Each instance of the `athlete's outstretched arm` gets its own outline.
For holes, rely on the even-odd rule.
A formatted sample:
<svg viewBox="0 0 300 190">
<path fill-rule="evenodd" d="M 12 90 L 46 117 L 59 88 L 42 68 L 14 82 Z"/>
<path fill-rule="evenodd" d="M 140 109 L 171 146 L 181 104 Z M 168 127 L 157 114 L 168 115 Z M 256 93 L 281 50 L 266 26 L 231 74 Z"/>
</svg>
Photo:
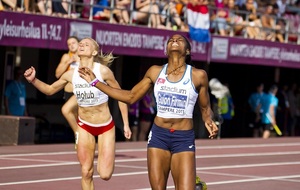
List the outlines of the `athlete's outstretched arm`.
<svg viewBox="0 0 300 190">
<path fill-rule="evenodd" d="M 68 76 L 72 73 L 68 72 L 62 75 L 62 77 L 50 85 L 43 82 L 36 78 L 36 71 L 34 67 L 31 67 L 24 72 L 24 76 L 28 82 L 33 84 L 38 90 L 47 95 L 52 95 L 64 88 L 65 86 L 68 82 L 67 78 L 71 78 Z"/>
<path fill-rule="evenodd" d="M 117 100 L 124 102 L 128 104 L 132 104 L 136 102 L 142 98 L 153 85 L 156 78 L 161 68 L 160 66 L 153 66 L 148 69 L 143 79 L 138 83 L 130 90 L 125 90 L 111 87 L 105 84 L 100 82 L 96 83 L 96 87 L 105 93 L 109 96 Z M 80 76 L 88 82 L 90 83 L 96 78 L 93 72 L 89 69 L 85 67 L 80 67 L 79 70 Z"/>
<path fill-rule="evenodd" d="M 208 130 L 209 134 L 209 138 L 214 138 L 218 133 L 218 128 L 212 119 L 213 117 L 213 112 L 211 108 L 210 99 L 208 91 L 208 78 L 207 73 L 203 70 L 198 69 L 193 72 L 196 73 L 192 76 L 194 77 L 197 84 L 197 85 L 194 86 L 199 86 L 199 93 L 198 100 L 202 116 L 202 120 L 204 121 L 206 129 Z"/>
<path fill-rule="evenodd" d="M 120 111 L 122 116 L 124 127 L 124 136 L 128 139 L 130 139 L 132 133 L 130 129 L 128 115 L 128 108 L 127 104 L 124 103 L 119 101 L 118 103 Z M 119 84 L 115 78 L 112 71 L 107 67 L 105 66 L 103 66 L 100 72 L 103 79 L 110 87 L 118 89 L 122 89 L 121 88 Z"/>
</svg>

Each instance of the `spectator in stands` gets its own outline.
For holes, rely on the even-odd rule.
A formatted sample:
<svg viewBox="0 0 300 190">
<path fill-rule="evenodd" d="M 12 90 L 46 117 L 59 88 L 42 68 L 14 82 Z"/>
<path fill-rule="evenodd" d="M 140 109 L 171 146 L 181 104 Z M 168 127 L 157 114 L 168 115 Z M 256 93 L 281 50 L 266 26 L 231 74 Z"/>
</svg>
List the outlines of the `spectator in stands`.
<svg viewBox="0 0 300 190">
<path fill-rule="evenodd" d="M 166 0 L 161 0 L 159 3 L 160 10 L 161 16 L 161 22 L 165 25 L 167 29 L 171 29 L 175 30 L 180 29 L 185 30 L 185 25 L 183 21 L 181 20 L 180 16 L 177 11 L 176 7 L 176 3 L 175 0 L 165 1 Z"/>
<path fill-rule="evenodd" d="M 3 11 L 4 9 L 4 7 L 1 0 L 0 1 L 0 11 Z"/>
<path fill-rule="evenodd" d="M 229 21 L 228 21 L 231 26 L 231 36 L 236 35 L 242 34 L 244 29 L 245 29 L 245 23 L 242 16 L 241 16 L 237 13 L 238 9 L 238 6 L 235 5 L 235 1 L 233 0 L 228 0 L 229 16 Z"/>
<path fill-rule="evenodd" d="M 165 27 L 161 22 L 161 16 L 159 13 L 159 8 L 157 4 L 156 4 L 154 0 L 135 0 L 135 10 L 132 17 L 135 22 L 140 23 L 146 24 L 154 28 L 160 28 L 164 29 Z"/>
<path fill-rule="evenodd" d="M 52 15 L 55 16 L 64 17 L 68 17 L 67 6 L 65 4 L 67 3 L 61 0 L 54 0 L 56 1 L 52 1 L 52 11 L 53 11 Z M 64 3 L 65 7 L 63 5 Z"/>
<path fill-rule="evenodd" d="M 37 6 L 40 13 L 44 15 L 51 15 L 52 13 L 52 1 L 50 0 L 38 0 L 37 2 Z"/>
<path fill-rule="evenodd" d="M 276 4 L 278 5 L 279 9 L 279 15 L 282 16 L 285 14 L 286 8 L 288 4 L 288 1 L 286 0 L 277 0 Z"/>
<path fill-rule="evenodd" d="M 183 18 L 186 10 L 186 6 L 189 1 L 190 0 L 175 0 L 175 6 L 178 14 L 182 19 L 183 22 L 184 20 Z"/>
<path fill-rule="evenodd" d="M 17 1 L 15 0 L 0 0 L 0 11 L 2 8 L 2 10 L 6 9 L 4 7 L 4 5 L 7 5 L 9 8 L 10 9 L 14 11 L 16 10 L 17 6 Z"/>
<path fill-rule="evenodd" d="M 116 11 L 116 15 L 118 19 L 118 23 L 123 24 L 129 24 L 129 13 L 131 4 L 131 0 L 116 0 L 116 6 L 117 10 L 114 11 Z"/>
<path fill-rule="evenodd" d="M 286 31 L 285 30 L 286 26 L 286 22 L 285 19 L 284 19 L 278 14 L 279 10 L 278 6 L 275 2 L 275 4 L 273 4 L 273 14 L 275 17 L 275 23 L 276 21 L 275 26 L 276 24 L 275 28 L 276 40 L 280 42 L 284 42 L 284 36 Z"/>
<path fill-rule="evenodd" d="M 246 0 L 235 0 L 235 4 L 238 6 L 244 6 L 242 5 L 246 4 Z M 257 9 L 258 7 L 258 5 L 256 1 L 253 2 L 255 3 L 253 3 L 255 8 Z"/>
<path fill-rule="evenodd" d="M 228 0 L 223 0 L 222 3 L 222 4 L 218 1 L 215 2 L 218 9 L 217 10 L 215 14 L 210 18 L 212 19 L 211 28 L 215 29 L 221 36 L 227 36 L 229 32 L 230 26 L 227 24 L 230 19 L 229 16 L 228 4 Z"/>
<path fill-rule="evenodd" d="M 97 0 L 99 1 L 95 1 L 95 6 L 93 8 L 93 19 L 100 20 L 109 20 L 110 18 L 111 10 L 108 9 L 108 8 L 110 5 L 109 0 Z M 89 14 L 89 6 L 87 6 L 84 11 L 86 11 L 85 15 L 86 14 Z M 113 19 L 113 23 L 118 23 L 114 20 L 116 19 Z"/>
<path fill-rule="evenodd" d="M 257 12 L 254 2 L 256 2 L 253 0 L 246 0 L 246 3 L 239 7 L 239 10 L 244 12 L 248 12 L 248 15 L 243 13 L 241 16 L 242 16 L 244 21 L 245 21 L 248 26 L 246 27 L 246 31 L 249 38 L 253 39 L 255 38 L 259 38 L 260 35 L 258 34 L 260 33 L 259 24 L 257 23 L 258 19 Z"/>
<path fill-rule="evenodd" d="M 261 16 L 261 20 L 260 18 L 261 24 L 261 26 L 264 28 L 261 31 L 262 39 L 273 41 L 275 41 L 275 20 L 273 14 L 273 6 L 270 4 L 269 4 L 265 7 L 265 11 Z"/>
</svg>

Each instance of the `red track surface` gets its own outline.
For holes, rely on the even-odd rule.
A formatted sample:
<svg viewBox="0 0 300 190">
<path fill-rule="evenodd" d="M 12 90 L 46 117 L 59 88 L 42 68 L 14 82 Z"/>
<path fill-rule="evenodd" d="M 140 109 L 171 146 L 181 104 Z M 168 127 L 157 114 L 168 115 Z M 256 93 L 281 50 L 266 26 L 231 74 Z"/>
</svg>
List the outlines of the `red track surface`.
<svg viewBox="0 0 300 190">
<path fill-rule="evenodd" d="M 300 190 L 300 138 L 283 138 L 255 139 L 249 138 L 246 139 L 196 140 L 196 146 L 197 174 L 202 180 L 206 182 L 209 190 Z M 49 145 L 30 145 L 8 146 L 0 146 L 0 190 L 67 190 L 80 189 L 80 167 L 76 155 L 73 144 L 51 144 Z M 96 173 L 94 174 L 95 189 L 112 190 L 151 190 L 148 180 L 146 161 L 146 142 L 117 142 L 115 169 L 112 179 L 107 182 L 100 179 Z M 168 185 L 168 189 L 174 189 L 172 178 L 170 174 Z"/>
</svg>

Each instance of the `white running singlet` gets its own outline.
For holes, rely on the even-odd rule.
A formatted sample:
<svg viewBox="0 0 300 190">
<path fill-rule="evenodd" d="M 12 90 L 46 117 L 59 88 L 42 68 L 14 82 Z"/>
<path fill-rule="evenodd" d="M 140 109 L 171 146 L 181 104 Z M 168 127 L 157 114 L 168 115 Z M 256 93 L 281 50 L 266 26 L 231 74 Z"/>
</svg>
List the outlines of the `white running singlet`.
<svg viewBox="0 0 300 190">
<path fill-rule="evenodd" d="M 171 82 L 167 79 L 166 74 L 168 64 L 165 64 L 156 81 L 154 87 L 154 94 L 156 99 L 157 105 L 157 116 L 164 118 L 192 118 L 193 114 L 194 106 L 197 100 L 198 94 L 195 89 L 194 85 L 192 82 L 192 68 L 190 65 L 186 65 L 186 69 L 183 76 L 179 81 L 175 82 Z"/>
<path fill-rule="evenodd" d="M 74 95 L 76 96 L 78 105 L 82 107 L 94 106 L 102 104 L 108 101 L 108 96 L 97 88 L 96 87 L 92 87 L 89 83 L 79 76 L 78 68 L 77 66 L 74 70 L 73 79 L 72 77 L 73 91 Z M 102 78 L 101 73 L 100 75 L 101 64 L 99 63 L 94 62 L 94 66 L 93 71 L 99 81 L 104 83 L 106 84 Z"/>
</svg>

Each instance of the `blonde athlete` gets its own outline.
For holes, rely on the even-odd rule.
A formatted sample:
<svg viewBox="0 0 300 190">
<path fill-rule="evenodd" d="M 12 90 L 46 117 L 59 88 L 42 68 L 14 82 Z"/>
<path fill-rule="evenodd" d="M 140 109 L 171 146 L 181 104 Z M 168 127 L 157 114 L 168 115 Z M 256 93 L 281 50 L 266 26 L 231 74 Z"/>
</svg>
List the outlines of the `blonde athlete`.
<svg viewBox="0 0 300 190">
<path fill-rule="evenodd" d="M 36 71 L 33 66 L 25 71 L 24 75 L 28 82 L 32 83 L 38 90 L 47 95 L 52 95 L 65 87 L 70 81 L 73 86 L 73 91 L 76 96 L 78 105 L 78 125 L 77 130 L 79 134 L 78 139 L 77 154 L 81 167 L 81 176 L 82 174 L 81 184 L 83 190 L 94 190 L 93 176 L 94 170 L 94 161 L 96 146 L 96 142 L 95 135 L 98 139 L 98 151 L 97 170 L 101 179 L 106 180 L 110 179 L 114 170 L 115 152 L 115 127 L 108 104 L 108 96 L 94 86 L 94 83 L 89 83 L 80 77 L 78 72 L 78 68 L 73 69 L 66 72 L 56 81 L 50 85 L 43 82 L 36 78 Z M 78 55 L 80 58 L 79 66 L 88 68 L 96 74 L 98 80 L 114 88 L 120 89 L 120 87 L 114 76 L 108 66 L 108 65 L 115 58 L 110 54 L 104 56 L 99 50 L 99 45 L 92 38 L 86 38 L 80 41 L 78 51 Z M 122 115 L 124 126 L 124 136 L 129 140 L 131 136 L 131 133 L 128 122 L 128 110 L 126 104 L 119 102 L 119 107 Z"/>
</svg>

